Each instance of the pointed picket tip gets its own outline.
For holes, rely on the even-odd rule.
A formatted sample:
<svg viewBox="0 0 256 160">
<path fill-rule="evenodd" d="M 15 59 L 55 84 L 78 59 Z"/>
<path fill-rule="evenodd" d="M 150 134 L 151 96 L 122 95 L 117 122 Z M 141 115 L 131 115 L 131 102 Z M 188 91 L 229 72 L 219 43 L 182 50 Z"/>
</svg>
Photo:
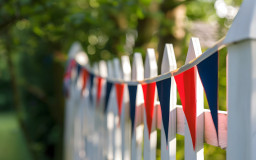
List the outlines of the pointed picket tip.
<svg viewBox="0 0 256 160">
<path fill-rule="evenodd" d="M 107 70 L 107 63 L 103 60 L 102 59 L 99 63 L 99 72 L 100 76 L 105 77 L 107 77 L 108 73 Z"/>
<path fill-rule="evenodd" d="M 93 66 L 93 71 L 95 74 L 99 74 L 99 70 L 98 63 L 94 63 Z"/>
<path fill-rule="evenodd" d="M 131 68 L 129 56 L 122 56 L 121 59 L 122 66 L 123 80 L 128 80 L 126 81 L 131 80 Z"/>
<path fill-rule="evenodd" d="M 229 44 L 244 40 L 249 39 L 256 39 L 256 18 L 256 1 L 254 0 L 244 0 L 237 15 L 234 20 L 223 42 L 225 44 Z"/>
<path fill-rule="evenodd" d="M 113 60 L 113 64 L 114 68 L 113 67 L 114 71 L 113 69 L 114 73 L 114 77 L 118 79 L 122 79 L 123 75 L 122 77 L 122 72 L 120 62 L 118 58 L 114 58 Z"/>
<path fill-rule="evenodd" d="M 108 61 L 107 62 L 107 69 L 108 73 L 107 71 L 108 77 L 113 77 L 114 75 L 113 64 L 111 60 L 110 60 Z"/>
<path fill-rule="evenodd" d="M 154 77 L 158 75 L 157 70 L 157 65 L 155 53 L 154 49 L 150 48 L 146 50 L 148 51 L 147 52 L 145 62 L 145 67 L 144 78 L 150 78 Z"/>
<path fill-rule="evenodd" d="M 132 72 L 131 79 L 134 80 L 143 80 L 144 78 L 144 72 L 143 61 L 141 53 L 136 52 L 133 57 Z"/>
<path fill-rule="evenodd" d="M 162 61 L 161 68 L 161 73 L 163 74 L 174 70 L 177 69 L 177 65 L 175 57 L 174 49 L 172 44 L 165 44 L 165 47 Z"/>
<path fill-rule="evenodd" d="M 83 66 L 88 66 L 89 64 L 89 59 L 87 55 L 84 51 L 79 51 L 81 52 L 76 53 L 75 58 L 76 61 Z"/>
<path fill-rule="evenodd" d="M 194 37 L 193 36 L 190 40 L 188 51 L 186 59 L 185 64 L 189 64 L 188 63 L 196 58 L 202 54 L 201 46 L 199 40 L 199 38 Z"/>
<path fill-rule="evenodd" d="M 71 59 L 75 57 L 76 53 L 83 51 L 83 49 L 80 43 L 78 42 L 74 42 L 71 46 L 68 53 L 68 59 Z"/>
</svg>

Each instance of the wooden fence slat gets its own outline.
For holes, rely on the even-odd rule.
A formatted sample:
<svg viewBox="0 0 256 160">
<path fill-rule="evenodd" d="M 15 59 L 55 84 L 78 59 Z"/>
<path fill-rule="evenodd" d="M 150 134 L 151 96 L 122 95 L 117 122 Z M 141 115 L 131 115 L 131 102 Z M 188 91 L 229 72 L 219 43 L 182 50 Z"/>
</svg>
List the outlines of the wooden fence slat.
<svg viewBox="0 0 256 160">
<path fill-rule="evenodd" d="M 122 109 L 121 120 L 122 138 L 122 159 L 125 160 L 130 160 L 131 154 L 131 123 L 129 115 L 129 97 L 128 88 L 129 87 L 125 86 L 124 91 L 123 104 Z M 128 56 L 122 56 L 121 59 L 121 64 L 123 79 L 126 80 L 131 80 L 131 68 L 130 61 Z"/>
<path fill-rule="evenodd" d="M 160 124 L 162 124 L 161 133 L 161 159 L 164 160 L 176 160 L 176 115 L 177 95 L 177 90 L 175 81 L 173 77 L 172 76 L 171 82 L 170 105 L 170 109 L 169 128 L 169 135 L 167 135 L 168 137 L 168 150 L 167 148 L 165 134 L 164 130 L 163 123 Z M 162 61 L 161 68 L 161 74 L 163 74 L 174 70 L 178 68 L 177 67 L 173 46 L 172 44 L 166 44 L 165 47 Z"/>
<path fill-rule="evenodd" d="M 140 106 L 143 104 L 143 95 L 141 85 L 138 85 L 137 91 L 136 102 L 136 111 L 135 126 L 132 139 L 131 146 L 131 159 L 134 160 L 141 160 L 142 158 L 142 152 L 143 128 L 143 124 L 141 123 L 143 118 L 143 107 Z M 143 80 L 144 78 L 144 70 L 142 57 L 140 53 L 135 53 L 133 58 L 132 71 L 132 80 Z"/>
<path fill-rule="evenodd" d="M 112 107 L 111 100 L 112 102 L 115 95 L 113 95 L 113 87 L 112 90 L 110 94 L 108 107 L 106 115 L 106 120 L 107 124 L 106 125 L 108 134 L 107 141 L 107 159 L 110 160 L 114 159 L 115 149 L 115 141 L 114 136 L 115 138 L 114 125 L 114 115 Z M 108 76 L 110 77 L 114 77 L 114 73 L 112 61 L 108 61 L 107 63 L 108 71 Z"/>
<path fill-rule="evenodd" d="M 187 123 L 186 118 L 185 119 L 185 159 L 188 160 L 200 160 L 204 159 L 204 143 L 203 138 L 204 134 L 204 113 L 203 115 L 204 108 L 204 104 L 203 99 L 204 101 L 203 92 L 203 87 L 200 80 L 198 73 L 195 74 L 197 74 L 196 79 L 196 96 L 197 100 L 196 104 L 197 110 L 197 122 L 196 127 L 197 125 L 196 138 L 196 146 L 195 151 L 194 151 L 190 133 Z M 187 64 L 192 60 L 201 55 L 202 53 L 199 40 L 198 38 L 191 38 L 189 46 L 186 60 L 185 64 Z"/>
<path fill-rule="evenodd" d="M 107 127 L 104 126 L 106 126 L 105 115 L 103 114 L 104 108 L 105 86 L 106 83 L 103 79 L 102 83 L 102 87 L 100 101 L 98 106 L 96 107 L 100 108 L 97 110 L 100 112 L 99 117 L 101 121 L 100 132 L 100 136 L 101 152 L 101 158 L 103 159 L 107 159 L 107 148 L 108 150 L 107 141 Z M 107 63 L 105 61 L 101 60 L 99 63 L 99 75 L 103 77 L 107 77 Z"/>
<path fill-rule="evenodd" d="M 113 84 L 112 93 L 113 91 L 115 96 L 112 98 L 114 103 L 113 102 L 114 119 L 114 127 L 115 137 L 114 135 L 115 141 L 115 150 L 114 159 L 117 160 L 122 159 L 122 135 L 121 128 L 119 124 L 118 110 L 116 97 L 116 92 L 115 87 Z M 119 59 L 118 58 L 114 58 L 113 61 L 114 71 L 114 78 L 118 79 L 122 79 L 123 77 L 123 76 Z"/>
<path fill-rule="evenodd" d="M 145 108 L 144 111 L 144 159 L 151 160 L 155 160 L 156 158 L 156 150 L 157 140 L 156 121 L 156 111 L 154 107 L 154 113 L 152 125 L 152 129 L 150 134 L 150 138 L 149 140 L 148 129 L 147 124 Z M 145 63 L 145 67 L 144 78 L 149 78 L 157 76 L 157 66 L 154 49 L 147 49 L 147 51 Z M 156 91 L 155 95 L 157 93 L 157 89 Z M 155 96 L 156 98 L 158 97 L 156 96 Z"/>
</svg>

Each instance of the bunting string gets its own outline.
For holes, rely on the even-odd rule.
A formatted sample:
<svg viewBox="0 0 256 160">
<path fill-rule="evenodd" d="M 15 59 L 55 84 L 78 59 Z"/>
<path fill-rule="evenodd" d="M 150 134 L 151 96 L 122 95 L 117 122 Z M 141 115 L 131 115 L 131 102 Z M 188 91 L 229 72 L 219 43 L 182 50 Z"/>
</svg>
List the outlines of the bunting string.
<svg viewBox="0 0 256 160">
<path fill-rule="evenodd" d="M 119 79 L 108 77 L 102 77 L 101 75 L 94 73 L 94 71 L 87 66 L 83 66 L 89 73 L 94 75 L 95 76 L 100 77 L 107 80 L 108 81 L 114 83 L 121 83 L 129 85 L 133 85 L 144 84 L 148 84 L 153 82 L 157 82 L 162 80 L 167 79 L 174 76 L 179 74 L 195 66 L 218 51 L 219 50 L 227 46 L 224 44 L 223 43 L 223 39 L 221 39 L 214 47 L 207 49 L 204 53 L 188 63 L 177 69 L 173 71 L 151 78 L 147 78 L 143 80 L 139 81 L 134 80 L 130 81 Z"/>
</svg>

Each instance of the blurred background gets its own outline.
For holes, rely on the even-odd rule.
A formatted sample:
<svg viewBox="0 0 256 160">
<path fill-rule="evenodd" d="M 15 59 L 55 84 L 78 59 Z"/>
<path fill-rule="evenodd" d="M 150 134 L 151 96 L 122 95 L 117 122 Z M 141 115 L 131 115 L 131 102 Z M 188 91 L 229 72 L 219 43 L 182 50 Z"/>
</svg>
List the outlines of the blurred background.
<svg viewBox="0 0 256 160">
<path fill-rule="evenodd" d="M 183 65 L 186 57 L 189 40 L 192 36 L 199 37 L 203 51 L 212 46 L 225 35 L 232 22 L 238 10 L 242 0 L 35 0 L 0 0 L 0 160 L 63 160 L 63 128 L 65 104 L 62 85 L 64 70 L 67 59 L 67 53 L 73 41 L 79 41 L 88 55 L 91 63 L 101 60 L 107 60 L 124 55 L 129 55 L 132 62 L 133 52 L 141 52 L 145 58 L 146 47 L 154 48 L 157 53 L 158 64 L 161 64 L 162 56 L 165 43 L 172 43 L 174 46 L 178 67 Z M 220 110 L 226 110 L 226 49 L 220 53 L 220 80 L 219 84 Z M 205 145 L 205 159 L 225 159 L 225 151 L 219 148 Z M 178 136 L 177 159 L 184 159 L 183 136 Z M 160 143 L 158 145 L 158 159 L 160 159 Z"/>
</svg>

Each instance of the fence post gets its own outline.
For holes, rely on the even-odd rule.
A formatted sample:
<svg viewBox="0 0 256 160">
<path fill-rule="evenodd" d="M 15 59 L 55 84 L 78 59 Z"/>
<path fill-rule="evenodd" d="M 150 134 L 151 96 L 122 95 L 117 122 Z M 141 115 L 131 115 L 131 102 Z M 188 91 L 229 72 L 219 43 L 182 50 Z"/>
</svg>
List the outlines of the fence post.
<svg viewBox="0 0 256 160">
<path fill-rule="evenodd" d="M 204 106 L 203 87 L 200 80 L 198 73 L 195 74 L 197 74 L 196 79 L 196 96 L 197 100 L 196 104 L 197 108 L 197 125 L 196 123 L 197 128 L 196 137 L 197 135 L 196 142 L 196 146 L 195 151 L 194 151 L 190 133 L 187 122 L 186 117 L 185 119 L 185 159 L 188 160 L 203 160 L 204 158 L 204 110 Z M 198 38 L 191 38 L 189 46 L 185 64 L 187 64 L 192 60 L 201 55 L 202 53 L 199 40 Z"/>
<path fill-rule="evenodd" d="M 131 130 L 131 125 L 129 115 L 129 95 L 127 86 L 126 85 L 124 91 L 123 104 L 121 116 L 121 120 L 122 138 L 122 160 L 128 160 L 132 159 L 130 158 L 131 134 L 130 136 Z M 131 68 L 130 61 L 128 56 L 122 56 L 121 58 L 122 66 L 123 80 L 131 80 Z"/>
<path fill-rule="evenodd" d="M 228 48 L 228 60 L 227 64 L 228 70 L 228 129 L 228 135 L 227 158 L 229 160 L 238 160 L 242 159 L 251 160 L 256 160 L 256 18 L 255 20 L 256 14 L 256 0 L 244 0 L 236 17 L 224 41 L 227 44 L 231 44 Z"/>
<path fill-rule="evenodd" d="M 171 79 L 171 85 L 170 104 L 170 109 L 169 128 L 169 135 L 167 135 L 168 137 L 168 150 L 167 148 L 165 134 L 163 124 L 163 122 L 162 121 L 161 132 L 161 159 L 164 160 L 176 160 L 176 115 L 177 95 L 177 89 L 175 81 L 173 77 Z M 177 67 L 174 50 L 172 44 L 166 44 L 165 47 L 162 61 L 161 68 L 161 74 L 163 74 L 174 70 L 178 68 Z"/>
<path fill-rule="evenodd" d="M 157 140 L 156 121 L 156 110 L 154 107 L 154 116 L 152 124 L 152 129 L 150 135 L 150 141 L 149 139 L 147 123 L 146 117 L 145 106 L 144 109 L 144 159 L 147 160 L 155 160 L 156 158 L 156 150 Z M 157 66 L 154 49 L 147 49 L 147 53 L 145 63 L 145 67 L 144 78 L 149 78 L 157 76 Z M 157 93 L 156 91 L 155 95 Z M 157 97 L 156 95 L 155 97 Z"/>
<path fill-rule="evenodd" d="M 143 125 L 138 125 L 141 121 L 142 123 L 143 114 L 143 110 L 141 106 L 142 106 L 143 102 L 143 96 L 142 89 L 141 85 L 138 85 L 137 93 L 136 98 L 136 105 L 135 126 L 132 139 L 131 146 L 131 159 L 134 160 L 141 160 L 142 158 L 142 149 L 143 133 Z M 133 58 L 132 71 L 132 80 L 143 80 L 144 78 L 144 70 L 142 57 L 140 53 L 135 53 Z"/>
</svg>

